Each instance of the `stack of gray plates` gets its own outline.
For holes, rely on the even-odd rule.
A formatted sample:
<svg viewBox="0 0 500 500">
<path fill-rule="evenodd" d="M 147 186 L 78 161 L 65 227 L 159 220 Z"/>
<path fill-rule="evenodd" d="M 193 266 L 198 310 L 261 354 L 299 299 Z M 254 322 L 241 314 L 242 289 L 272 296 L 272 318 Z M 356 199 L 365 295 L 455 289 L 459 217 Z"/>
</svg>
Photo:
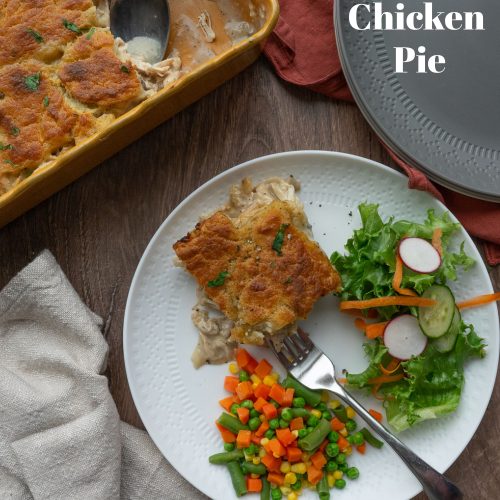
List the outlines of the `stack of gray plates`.
<svg viewBox="0 0 500 500">
<path fill-rule="evenodd" d="M 335 25 L 338 48 L 346 78 L 356 101 L 368 121 L 383 141 L 407 163 L 421 170 L 437 183 L 473 197 L 500 202 L 500 27 L 500 0 L 441 0 L 427 1 L 401 0 L 367 1 L 357 9 L 355 18 L 358 28 L 366 28 L 371 21 L 370 29 L 354 29 L 349 22 L 350 9 L 359 4 L 361 0 L 335 0 Z M 393 14 L 384 16 L 385 21 L 391 17 L 396 28 L 397 13 L 404 14 L 412 27 L 419 27 L 424 20 L 411 12 L 427 13 L 428 30 L 420 29 L 375 29 L 375 3 L 379 3 L 382 10 Z M 396 47 L 406 47 L 416 52 L 404 49 L 405 59 L 416 58 L 399 68 L 407 73 L 396 73 Z M 481 12 L 484 30 L 463 28 L 481 28 L 481 16 L 470 14 L 466 20 L 465 12 Z M 442 73 L 429 72 L 429 64 L 436 63 L 434 68 Z M 434 55 L 444 56 L 445 63 L 441 64 L 442 59 L 429 59 Z M 425 54 L 419 54 L 418 47 L 425 47 Z M 450 12 L 462 13 L 458 15 L 445 16 Z"/>
</svg>

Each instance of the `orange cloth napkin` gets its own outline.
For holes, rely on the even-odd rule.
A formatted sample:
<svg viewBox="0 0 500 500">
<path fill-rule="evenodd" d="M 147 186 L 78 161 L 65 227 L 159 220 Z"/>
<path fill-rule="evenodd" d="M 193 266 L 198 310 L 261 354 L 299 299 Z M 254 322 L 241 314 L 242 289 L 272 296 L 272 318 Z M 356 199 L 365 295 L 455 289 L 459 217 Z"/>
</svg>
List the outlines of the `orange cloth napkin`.
<svg viewBox="0 0 500 500">
<path fill-rule="evenodd" d="M 264 52 L 280 77 L 289 82 L 335 98 L 349 101 L 353 100 L 342 71 L 336 44 L 333 25 L 333 0 L 280 0 L 281 14 L 275 30 L 265 45 Z M 419 170 L 406 164 L 384 145 L 393 159 L 408 176 L 410 188 L 426 191 L 445 203 L 466 228 L 470 234 L 483 240 L 486 258 L 490 265 L 500 264 L 500 204 L 475 199 L 459 194 L 441 186 L 437 187 Z"/>
</svg>

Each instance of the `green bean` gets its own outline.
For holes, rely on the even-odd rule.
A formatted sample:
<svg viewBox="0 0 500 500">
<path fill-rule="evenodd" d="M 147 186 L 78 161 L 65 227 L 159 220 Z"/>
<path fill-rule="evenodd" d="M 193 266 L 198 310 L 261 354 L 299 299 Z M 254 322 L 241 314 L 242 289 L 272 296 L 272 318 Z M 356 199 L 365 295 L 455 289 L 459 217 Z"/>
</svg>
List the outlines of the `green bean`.
<svg viewBox="0 0 500 500">
<path fill-rule="evenodd" d="M 290 410 L 293 418 L 301 417 L 304 418 L 308 418 L 310 414 L 310 413 L 307 409 L 303 408 L 291 408 Z"/>
<path fill-rule="evenodd" d="M 236 494 L 239 497 L 245 495 L 247 492 L 246 483 L 246 479 L 244 475 L 238 462 L 236 461 L 232 461 L 227 464 L 228 469 L 230 474 L 232 483 Z"/>
<path fill-rule="evenodd" d="M 360 431 L 364 438 L 367 443 L 376 448 L 380 448 L 383 446 L 383 442 L 379 440 L 366 428 L 362 428 Z"/>
<path fill-rule="evenodd" d="M 330 496 L 329 487 L 326 474 L 323 474 L 323 476 L 321 480 L 317 483 L 316 489 L 319 496 L 320 500 L 329 500 Z"/>
<path fill-rule="evenodd" d="M 243 473 L 246 474 L 256 474 L 260 476 L 261 475 L 266 474 L 267 470 L 264 464 L 258 463 L 260 464 L 255 464 L 251 462 L 244 462 L 242 466 Z"/>
<path fill-rule="evenodd" d="M 293 388 L 295 391 L 294 395 L 297 397 L 302 397 L 306 403 L 315 408 L 321 401 L 321 393 L 317 391 L 312 390 L 306 387 L 299 382 L 294 378 L 293 379 L 289 374 L 283 381 L 282 385 L 286 388 Z"/>
<path fill-rule="evenodd" d="M 269 500 L 270 498 L 270 484 L 265 476 L 263 476 L 262 478 L 261 476 L 262 485 L 262 489 L 260 495 L 260 500 Z"/>
<path fill-rule="evenodd" d="M 303 438 L 298 441 L 299 446 L 303 451 L 309 452 L 315 449 L 320 446 L 323 441 L 327 436 L 331 429 L 330 424 L 326 419 L 321 419 L 318 424 L 313 430 L 313 431 Z"/>
<path fill-rule="evenodd" d="M 209 462 L 213 464 L 226 464 L 229 462 L 237 460 L 244 458 L 244 454 L 242 450 L 233 450 L 233 451 L 217 453 L 209 457 Z"/>
<path fill-rule="evenodd" d="M 238 434 L 239 430 L 249 430 L 249 427 L 241 423 L 240 420 L 233 416 L 226 413 L 222 413 L 217 422 L 223 427 L 230 431 L 234 434 Z"/>
<path fill-rule="evenodd" d="M 346 409 L 343 405 L 339 405 L 337 408 L 333 409 L 333 411 L 335 415 L 341 422 L 346 423 L 349 419 L 347 415 Z"/>
</svg>

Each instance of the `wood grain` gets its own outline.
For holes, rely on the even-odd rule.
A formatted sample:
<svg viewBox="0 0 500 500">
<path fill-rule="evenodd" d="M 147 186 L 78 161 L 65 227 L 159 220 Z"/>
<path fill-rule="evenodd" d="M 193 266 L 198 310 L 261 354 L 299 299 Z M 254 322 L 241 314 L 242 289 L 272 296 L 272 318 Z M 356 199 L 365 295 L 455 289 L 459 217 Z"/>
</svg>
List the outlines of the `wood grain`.
<svg viewBox="0 0 500 500">
<path fill-rule="evenodd" d="M 255 157 L 281 151 L 301 149 L 326 149 L 356 154 L 393 165 L 385 152 L 354 105 L 338 102 L 279 81 L 266 60 L 262 59 L 240 75 L 118 154 L 78 181 L 0 231 L 0 288 L 44 248 L 50 249 L 87 305 L 105 319 L 105 334 L 110 346 L 107 374 L 112 392 L 122 419 L 136 426 L 142 426 L 128 388 L 122 353 L 122 324 L 127 293 L 135 269 L 148 242 L 160 224 L 182 199 L 206 181 L 227 168 Z M 497 415 L 500 410 L 500 386 L 497 385 L 483 422 L 470 444 L 449 471 L 449 477 L 461 486 L 467 498 L 497 498 L 500 466 L 500 423 Z M 496 290 L 500 288 L 500 267 L 490 271 Z"/>
</svg>

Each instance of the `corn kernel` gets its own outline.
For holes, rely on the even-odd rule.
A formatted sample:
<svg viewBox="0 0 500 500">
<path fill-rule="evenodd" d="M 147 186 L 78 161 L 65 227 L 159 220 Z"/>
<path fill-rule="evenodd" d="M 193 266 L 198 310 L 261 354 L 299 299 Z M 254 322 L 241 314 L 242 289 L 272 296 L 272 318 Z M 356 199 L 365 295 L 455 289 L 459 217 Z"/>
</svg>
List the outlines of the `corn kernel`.
<svg viewBox="0 0 500 500">
<path fill-rule="evenodd" d="M 296 500 L 298 499 L 298 495 L 294 492 L 291 492 L 289 495 L 288 493 L 287 500 Z"/>
<path fill-rule="evenodd" d="M 234 375 L 238 373 L 240 371 L 235 363 L 230 363 L 229 366 L 229 372 Z"/>
<path fill-rule="evenodd" d="M 316 409 L 312 409 L 314 410 L 311 410 L 311 414 L 317 418 L 320 419 L 322 416 L 322 412 Z"/>
<path fill-rule="evenodd" d="M 355 418 L 356 415 L 353 409 L 349 406 L 347 406 L 346 409 L 346 413 L 348 418 L 351 419 Z"/>
<path fill-rule="evenodd" d="M 252 461 L 253 463 L 253 464 L 257 465 L 260 464 L 261 460 L 260 457 L 254 457 Z"/>
<path fill-rule="evenodd" d="M 264 448 L 260 448 L 259 453 L 259 457 L 262 458 L 267 454 L 265 449 Z"/>
<path fill-rule="evenodd" d="M 344 452 L 347 456 L 348 454 L 348 456 L 352 454 L 352 447 L 350 446 L 346 448 Z"/>
<path fill-rule="evenodd" d="M 260 384 L 254 383 L 252 385 L 252 389 L 255 390 L 258 386 Z"/>
<path fill-rule="evenodd" d="M 269 375 L 276 381 L 280 380 L 279 379 L 279 374 L 277 372 L 273 372 Z"/>
<path fill-rule="evenodd" d="M 333 410 L 340 406 L 341 402 L 337 400 L 333 400 L 328 403 L 329 408 Z"/>
<path fill-rule="evenodd" d="M 289 472 L 290 472 L 291 468 L 290 463 L 286 461 L 283 461 L 280 466 L 280 471 L 285 474 Z"/>
<path fill-rule="evenodd" d="M 263 382 L 265 385 L 270 386 L 274 385 L 276 382 L 276 381 L 272 376 L 268 375 L 264 377 Z"/>
<path fill-rule="evenodd" d="M 300 462 L 300 463 L 293 464 L 290 468 L 291 472 L 300 474 L 304 474 L 308 471 L 307 470 L 305 463 Z"/>
<path fill-rule="evenodd" d="M 333 471 L 333 476 L 335 480 L 342 479 L 343 475 L 343 472 L 338 470 L 334 472 Z"/>
<path fill-rule="evenodd" d="M 334 487 L 335 479 L 332 472 L 332 474 L 327 474 L 327 480 L 329 488 L 333 488 Z"/>
<path fill-rule="evenodd" d="M 286 486 L 281 486 L 280 489 L 283 495 L 287 495 L 291 493 L 292 492 L 291 488 L 290 488 Z"/>
<path fill-rule="evenodd" d="M 294 438 L 298 438 L 298 430 L 295 430 L 291 431 L 291 433 Z"/>
<path fill-rule="evenodd" d="M 260 377 L 255 374 L 252 374 L 250 377 L 251 381 L 256 384 L 260 384 L 261 382 L 261 381 Z"/>
<path fill-rule="evenodd" d="M 344 428 L 337 432 L 339 432 L 343 437 L 347 437 L 348 433 L 347 429 L 344 426 Z"/>
<path fill-rule="evenodd" d="M 262 438 L 260 442 L 261 446 L 265 446 L 269 443 L 269 439 L 267 438 Z"/>
<path fill-rule="evenodd" d="M 287 484 L 291 485 L 296 483 L 297 479 L 296 475 L 292 472 L 287 472 L 289 473 L 286 473 L 284 478 L 285 484 Z"/>
<path fill-rule="evenodd" d="M 265 415 L 260 415 L 259 418 L 262 423 L 264 420 L 266 420 L 266 419 Z"/>
<path fill-rule="evenodd" d="M 328 402 L 329 398 L 329 393 L 326 391 L 322 391 L 321 395 L 321 399 L 324 403 Z"/>
</svg>

